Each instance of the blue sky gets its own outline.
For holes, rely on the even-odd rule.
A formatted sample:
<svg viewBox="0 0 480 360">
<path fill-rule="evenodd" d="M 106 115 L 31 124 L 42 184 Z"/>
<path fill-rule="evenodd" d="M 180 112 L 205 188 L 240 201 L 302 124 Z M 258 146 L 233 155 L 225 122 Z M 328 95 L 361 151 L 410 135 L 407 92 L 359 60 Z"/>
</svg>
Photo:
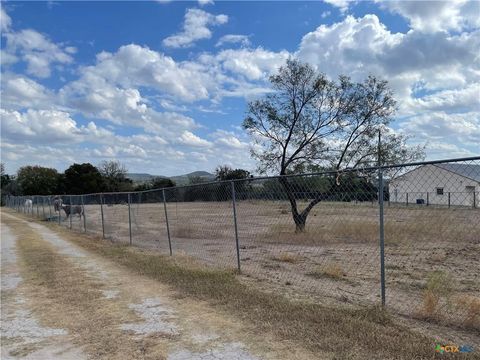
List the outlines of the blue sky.
<svg viewBox="0 0 480 360">
<path fill-rule="evenodd" d="M 359 81 L 371 74 L 388 80 L 400 105 L 391 130 L 412 136 L 411 144 L 427 144 L 428 158 L 467 156 L 480 153 L 479 65 L 480 29 L 480 1 L 443 2 L 399 1 L 379 2 L 330 0 L 326 2 L 252 2 L 219 1 L 181 2 L 11 2 L 2 1 L 1 27 L 2 78 L 1 82 L 2 160 L 10 174 L 27 163 L 48 166 L 63 170 L 73 162 L 89 162 L 96 164 L 103 160 L 120 160 L 133 172 L 173 175 L 198 170 L 211 170 L 224 163 L 254 171 L 256 165 L 249 155 L 251 140 L 241 128 L 247 102 L 269 92 L 268 79 L 288 57 L 295 56 L 334 78 L 340 74 L 346 74 Z"/>
</svg>

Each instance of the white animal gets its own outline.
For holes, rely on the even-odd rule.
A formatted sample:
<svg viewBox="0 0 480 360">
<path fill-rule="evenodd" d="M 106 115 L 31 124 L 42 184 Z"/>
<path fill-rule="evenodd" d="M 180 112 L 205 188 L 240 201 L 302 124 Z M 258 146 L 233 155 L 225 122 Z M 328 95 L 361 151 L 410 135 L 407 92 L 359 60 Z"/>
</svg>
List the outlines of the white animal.
<svg viewBox="0 0 480 360">
<path fill-rule="evenodd" d="M 30 213 L 31 212 L 33 207 L 33 203 L 31 199 L 26 199 L 24 205 L 25 214 L 26 213 Z"/>
</svg>

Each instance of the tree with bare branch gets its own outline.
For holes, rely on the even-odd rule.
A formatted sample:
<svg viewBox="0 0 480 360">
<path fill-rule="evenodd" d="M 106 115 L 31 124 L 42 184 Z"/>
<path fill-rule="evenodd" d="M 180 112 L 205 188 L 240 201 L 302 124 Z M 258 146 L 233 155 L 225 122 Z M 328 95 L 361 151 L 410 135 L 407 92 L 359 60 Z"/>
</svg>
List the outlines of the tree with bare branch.
<svg viewBox="0 0 480 360">
<path fill-rule="evenodd" d="M 343 169 L 361 167 L 376 160 L 378 156 L 377 134 L 380 129 L 385 134 L 380 151 L 384 164 L 416 159 L 422 156 L 423 152 L 421 148 L 410 148 L 405 144 L 406 138 L 389 130 L 388 126 L 396 109 L 396 103 L 386 81 L 380 80 L 373 76 L 369 76 L 362 82 L 356 83 L 346 76 L 340 76 L 338 81 L 331 80 L 324 74 L 315 71 L 313 67 L 296 59 L 289 59 L 270 80 L 273 92 L 260 99 L 249 103 L 243 127 L 252 137 L 255 144 L 251 151 L 252 155 L 259 163 L 259 171 L 263 173 L 276 173 L 280 175 L 286 175 L 312 168 L 333 170 L 340 174 Z M 304 232 L 306 221 L 311 209 L 325 198 L 325 194 L 320 194 L 310 200 L 304 209 L 299 209 L 292 181 L 287 177 L 281 177 L 280 181 L 289 201 L 297 232 Z M 335 183 L 339 183 L 339 175 Z"/>
</svg>

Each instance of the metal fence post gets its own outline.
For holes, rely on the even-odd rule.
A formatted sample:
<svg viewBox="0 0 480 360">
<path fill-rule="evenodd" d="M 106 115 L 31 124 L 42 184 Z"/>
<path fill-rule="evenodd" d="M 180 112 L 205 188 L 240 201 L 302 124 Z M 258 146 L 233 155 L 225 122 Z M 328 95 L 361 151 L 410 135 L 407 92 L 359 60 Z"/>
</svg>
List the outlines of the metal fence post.
<svg viewBox="0 0 480 360">
<path fill-rule="evenodd" d="M 381 157 L 380 153 L 381 145 L 381 134 L 379 130 L 378 145 L 378 162 L 379 190 L 379 223 L 380 257 L 381 285 L 381 296 L 382 306 L 385 307 L 386 300 L 385 299 L 385 263 L 384 232 L 384 191 L 383 174 L 383 170 L 381 164 Z"/>
<path fill-rule="evenodd" d="M 408 191 L 406 194 L 406 206 L 410 205 L 409 204 L 409 200 Z"/>
<path fill-rule="evenodd" d="M 85 234 L 87 231 L 86 217 L 85 206 L 84 199 L 84 195 L 81 195 L 82 209 L 83 214 L 84 230 Z"/>
<path fill-rule="evenodd" d="M 131 220 L 131 214 L 130 209 L 131 199 L 131 195 L 132 194 L 128 193 L 128 212 L 129 230 L 129 237 L 130 245 L 132 245 L 132 237 Z"/>
<path fill-rule="evenodd" d="M 163 200 L 164 208 L 166 223 L 167 233 L 169 248 L 170 256 L 172 256 L 172 249 L 170 233 L 168 217 L 166 202 L 165 189 L 162 189 Z"/>
<path fill-rule="evenodd" d="M 105 239 L 105 232 L 104 219 L 103 202 L 103 194 L 100 194 L 100 198 L 101 214 L 102 232 L 102 238 Z"/>
<path fill-rule="evenodd" d="M 452 193 L 448 192 L 448 208 L 450 208 L 451 202 L 451 194 Z"/>
<path fill-rule="evenodd" d="M 42 196 L 42 211 L 43 217 L 45 220 L 45 198 L 46 197 Z"/>
<path fill-rule="evenodd" d="M 36 206 L 37 218 L 40 218 L 39 209 L 39 205 L 38 196 L 35 197 L 36 201 Z"/>
<path fill-rule="evenodd" d="M 69 216 L 70 229 L 72 229 L 72 209 L 73 205 L 72 196 L 69 197 L 70 199 Z"/>
<path fill-rule="evenodd" d="M 236 248 L 237 262 L 238 272 L 240 273 L 241 271 L 239 246 L 238 231 L 237 223 L 236 204 L 236 200 L 235 185 L 234 181 L 231 181 L 231 190 L 233 211 L 234 225 L 235 236 Z"/>
<path fill-rule="evenodd" d="M 51 201 L 51 197 L 49 196 L 47 199 L 49 211 L 49 221 L 51 221 L 52 217 Z"/>
<path fill-rule="evenodd" d="M 429 206 L 429 192 L 426 193 L 427 197 L 426 196 L 427 200 L 426 206 Z"/>
<path fill-rule="evenodd" d="M 63 202 L 63 198 L 61 197 L 59 197 L 58 200 L 59 201 L 58 206 L 59 204 L 58 209 L 58 223 L 60 227 L 61 224 L 61 213 Z"/>
<path fill-rule="evenodd" d="M 475 210 L 476 206 L 476 193 L 477 192 L 473 191 L 473 207 Z"/>
<path fill-rule="evenodd" d="M 383 171 L 381 167 L 379 169 L 379 228 L 380 250 L 381 284 L 381 292 L 382 306 L 385 306 L 385 250 L 384 245 L 385 247 L 384 240 L 384 208 L 383 193 L 384 189 L 383 178 Z"/>
</svg>

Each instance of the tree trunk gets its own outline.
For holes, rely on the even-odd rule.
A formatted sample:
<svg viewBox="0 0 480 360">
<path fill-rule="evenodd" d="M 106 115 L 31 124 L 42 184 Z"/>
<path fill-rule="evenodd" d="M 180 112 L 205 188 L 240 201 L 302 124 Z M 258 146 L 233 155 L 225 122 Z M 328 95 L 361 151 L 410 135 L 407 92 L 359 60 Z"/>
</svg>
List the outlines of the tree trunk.
<svg viewBox="0 0 480 360">
<path fill-rule="evenodd" d="M 283 187 L 286 193 L 288 199 L 290 203 L 292 216 L 296 227 L 295 232 L 300 233 L 305 232 L 306 219 L 310 210 L 306 211 L 305 210 L 301 213 L 298 212 L 297 201 L 296 203 L 295 195 L 292 190 L 290 185 L 288 182 L 287 178 L 280 178 L 279 180 Z"/>
<path fill-rule="evenodd" d="M 295 217 L 295 215 L 293 218 L 296 226 L 295 233 L 301 233 L 305 232 L 305 229 L 307 216 L 302 216 L 300 213 L 299 215 Z"/>
<path fill-rule="evenodd" d="M 313 207 L 326 198 L 326 194 L 320 194 L 308 204 L 308 206 L 300 213 L 299 213 L 296 200 L 295 195 L 289 183 L 287 178 L 280 178 L 279 181 L 282 185 L 285 191 L 291 206 L 292 217 L 296 226 L 295 231 L 297 233 L 302 233 L 306 231 L 306 221 L 309 214 Z"/>
</svg>

